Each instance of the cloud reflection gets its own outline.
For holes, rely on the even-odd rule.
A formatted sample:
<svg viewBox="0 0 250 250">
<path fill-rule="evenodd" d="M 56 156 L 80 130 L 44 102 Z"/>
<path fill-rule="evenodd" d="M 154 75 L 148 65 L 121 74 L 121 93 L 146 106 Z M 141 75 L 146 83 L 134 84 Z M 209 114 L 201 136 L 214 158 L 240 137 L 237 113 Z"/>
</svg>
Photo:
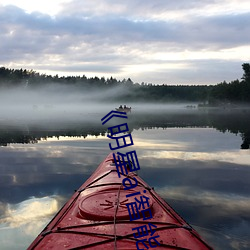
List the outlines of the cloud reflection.
<svg viewBox="0 0 250 250">
<path fill-rule="evenodd" d="M 233 214 L 239 216 L 242 214 L 249 214 L 250 208 L 250 199 L 249 197 L 233 194 L 229 194 L 217 192 L 202 191 L 201 189 L 194 190 L 193 188 L 185 187 L 165 187 L 158 188 L 157 191 L 165 200 L 173 199 L 188 203 L 198 204 L 201 206 L 209 206 L 211 207 L 216 206 L 221 208 L 216 212 L 216 216 L 220 215 L 224 215 Z M 211 214 L 210 215 L 212 218 Z"/>
<path fill-rule="evenodd" d="M 249 166 L 250 158 L 249 152 L 245 151 L 237 150 L 235 150 L 230 152 L 228 151 L 224 151 L 213 153 L 215 152 L 190 152 L 170 151 L 153 152 L 152 157 L 160 159 L 182 159 L 186 161 L 190 160 L 209 161 L 217 161 L 231 163 Z"/>
<path fill-rule="evenodd" d="M 166 201 L 170 203 L 172 207 L 184 217 L 188 222 L 192 224 L 205 239 L 212 244 L 215 249 L 249 249 L 250 245 L 250 223 L 249 225 L 250 198 L 239 195 L 222 193 L 223 192 L 210 192 L 199 189 L 195 189 L 188 187 L 166 187 L 158 188 L 156 190 Z"/>
<path fill-rule="evenodd" d="M 200 129 L 196 128 L 186 129 L 175 128 L 169 129 L 133 130 L 133 139 L 135 144 L 131 149 L 136 148 L 141 168 L 139 174 L 148 184 L 155 187 L 156 191 L 180 213 L 186 220 L 192 224 L 216 231 L 215 235 L 207 242 L 212 242 L 216 245 L 215 249 L 244 249 L 243 243 L 249 244 L 246 239 L 250 239 L 249 210 L 250 212 L 249 186 L 250 168 L 248 168 L 250 160 L 248 151 L 235 150 L 235 145 L 240 143 L 240 137 L 227 133 L 222 133 L 212 129 L 204 128 Z M 60 137 L 60 141 L 54 138 L 31 145 L 12 144 L 7 148 L 2 148 L 0 167 L 1 167 L 0 198 L 4 203 L 0 204 L 0 220 L 1 228 L 0 241 L 11 249 L 23 249 L 32 241 L 50 219 L 52 212 L 58 210 L 58 196 L 50 196 L 54 194 L 58 194 L 68 199 L 74 189 L 79 187 L 91 174 L 110 151 L 108 146 L 109 138 L 102 137 L 78 138 L 66 138 Z M 216 242 L 219 233 L 225 235 Z M 41 198 L 26 199 L 32 195 Z M 12 244 L 14 234 L 15 236 L 15 245 Z M 242 240 L 237 240 L 236 237 L 242 237 Z"/>
<path fill-rule="evenodd" d="M 4 225 L 12 228 L 19 227 L 23 225 L 27 226 L 25 229 L 26 234 L 34 234 L 33 226 L 37 227 L 36 222 L 48 217 L 49 217 L 58 211 L 59 207 L 58 198 L 51 196 L 52 197 L 35 198 L 31 198 L 20 203 L 16 204 L 7 204 L 5 212 L 5 216 L 0 219 L 0 224 L 4 224 Z"/>
<path fill-rule="evenodd" d="M 147 158 L 152 159 L 152 158 L 169 160 L 172 159 L 190 161 L 188 160 L 207 161 L 215 161 L 238 164 L 249 166 L 250 156 L 248 151 L 236 150 L 233 146 L 241 143 L 241 138 L 230 133 L 222 133 L 214 129 L 210 128 L 168 128 L 165 130 L 160 129 L 151 131 L 145 135 L 145 131 L 135 131 L 133 134 L 135 144 L 144 154 L 140 154 L 142 159 Z"/>
<path fill-rule="evenodd" d="M 64 201 L 61 197 L 57 196 L 45 196 L 47 197 L 37 198 L 34 197 L 16 204 L 2 204 L 0 207 L 4 215 L 0 219 L 0 235 L 1 249 L 25 249 L 34 239 L 41 231 L 59 209 Z"/>
</svg>

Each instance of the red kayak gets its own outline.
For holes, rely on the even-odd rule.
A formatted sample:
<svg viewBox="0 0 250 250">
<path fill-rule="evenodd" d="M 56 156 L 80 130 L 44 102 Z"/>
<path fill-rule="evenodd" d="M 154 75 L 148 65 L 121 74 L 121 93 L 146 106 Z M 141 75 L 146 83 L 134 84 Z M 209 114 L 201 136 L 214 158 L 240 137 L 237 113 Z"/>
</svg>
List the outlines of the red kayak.
<svg viewBox="0 0 250 250">
<path fill-rule="evenodd" d="M 140 250 L 153 248 L 162 249 L 212 249 L 188 223 L 182 218 L 149 186 L 134 172 L 130 172 L 124 175 L 118 172 L 112 152 L 99 166 L 93 174 L 76 192 L 32 243 L 28 249 L 99 249 Z"/>
</svg>

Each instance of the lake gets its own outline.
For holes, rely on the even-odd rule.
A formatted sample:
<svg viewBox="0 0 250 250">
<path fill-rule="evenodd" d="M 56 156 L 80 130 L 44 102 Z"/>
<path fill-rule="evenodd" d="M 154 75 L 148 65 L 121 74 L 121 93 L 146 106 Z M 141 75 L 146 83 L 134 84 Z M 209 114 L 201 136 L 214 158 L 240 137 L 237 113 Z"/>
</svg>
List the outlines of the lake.
<svg viewBox="0 0 250 250">
<path fill-rule="evenodd" d="M 131 113 L 126 121 L 132 135 L 134 145 L 128 148 L 136 150 L 141 168 L 137 173 L 151 186 L 189 223 L 201 234 L 208 243 L 216 249 L 250 249 L 250 151 L 249 147 L 250 139 L 250 109 L 201 109 L 179 105 L 148 106 L 135 104 Z M 119 118 L 114 118 L 107 124 L 101 126 L 101 118 L 113 109 L 112 104 L 98 109 L 80 112 L 72 110 L 55 111 L 52 107 L 31 107 L 24 115 L 5 116 L 0 119 L 0 233 L 1 249 L 26 249 L 37 235 L 79 186 L 90 176 L 100 163 L 111 151 L 109 147 L 110 140 L 107 136 L 107 127 L 122 123 Z"/>
</svg>

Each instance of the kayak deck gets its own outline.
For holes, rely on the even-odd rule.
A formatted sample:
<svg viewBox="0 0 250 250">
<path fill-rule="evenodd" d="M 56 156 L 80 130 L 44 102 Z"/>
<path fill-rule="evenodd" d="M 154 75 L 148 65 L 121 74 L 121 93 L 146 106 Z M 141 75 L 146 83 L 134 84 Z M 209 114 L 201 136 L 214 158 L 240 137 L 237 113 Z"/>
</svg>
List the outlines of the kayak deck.
<svg viewBox="0 0 250 250">
<path fill-rule="evenodd" d="M 63 207 L 32 243 L 28 249 L 116 249 L 127 250 L 156 248 L 159 249 L 213 249 L 203 241 L 197 232 L 174 211 L 172 207 L 168 204 L 149 186 L 135 173 L 131 172 L 127 175 L 122 175 L 119 179 L 112 153 L 107 158 L 102 162 L 90 178 L 76 191 L 72 197 Z M 134 193 L 142 194 L 152 214 L 151 218 L 147 212 L 142 215 L 142 209 L 132 214 L 128 212 L 128 204 L 131 204 L 135 199 Z M 131 184 L 136 179 L 138 184 L 135 188 L 127 189 L 123 186 L 125 179 L 131 179 Z M 136 231 L 135 228 L 144 228 L 144 231 Z M 138 237 L 143 234 L 145 237 Z"/>
</svg>

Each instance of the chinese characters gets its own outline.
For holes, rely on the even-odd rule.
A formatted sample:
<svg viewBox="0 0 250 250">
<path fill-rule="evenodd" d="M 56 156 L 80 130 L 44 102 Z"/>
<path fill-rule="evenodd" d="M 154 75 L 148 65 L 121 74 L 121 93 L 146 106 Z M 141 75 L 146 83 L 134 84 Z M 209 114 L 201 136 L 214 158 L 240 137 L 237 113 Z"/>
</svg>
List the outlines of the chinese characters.
<svg viewBox="0 0 250 250">
<path fill-rule="evenodd" d="M 151 208 L 150 201 L 149 197 L 143 195 L 148 191 L 144 190 L 142 195 L 139 191 L 132 193 L 128 193 L 127 197 L 133 197 L 134 201 L 126 204 L 130 220 L 131 221 L 135 221 L 141 219 L 144 221 L 153 218 Z M 132 227 L 134 238 L 139 240 L 136 241 L 136 246 L 138 250 L 149 249 L 149 247 L 154 248 L 161 244 L 156 240 L 160 235 L 154 236 L 156 226 L 149 222 L 148 224 L 133 228 Z M 113 157 L 119 179 L 122 175 L 127 176 L 131 172 L 135 171 L 140 170 L 140 167 L 136 151 L 132 150 L 125 153 L 117 152 L 117 156 L 113 152 Z M 117 150 L 134 145 L 132 137 L 129 132 L 128 123 L 123 123 L 118 125 L 110 127 L 108 129 L 110 133 L 107 137 L 113 140 L 109 144 L 109 148 L 112 150 Z M 117 117 L 123 119 L 128 119 L 128 118 L 125 112 L 115 111 L 111 111 L 105 116 L 101 119 L 103 125 L 112 119 L 113 117 Z M 125 190 L 131 190 L 138 186 L 138 180 L 134 177 L 127 178 L 123 178 L 122 183 Z M 146 248 L 140 248 L 140 243 Z M 146 244 L 147 241 L 149 245 Z"/>
</svg>

